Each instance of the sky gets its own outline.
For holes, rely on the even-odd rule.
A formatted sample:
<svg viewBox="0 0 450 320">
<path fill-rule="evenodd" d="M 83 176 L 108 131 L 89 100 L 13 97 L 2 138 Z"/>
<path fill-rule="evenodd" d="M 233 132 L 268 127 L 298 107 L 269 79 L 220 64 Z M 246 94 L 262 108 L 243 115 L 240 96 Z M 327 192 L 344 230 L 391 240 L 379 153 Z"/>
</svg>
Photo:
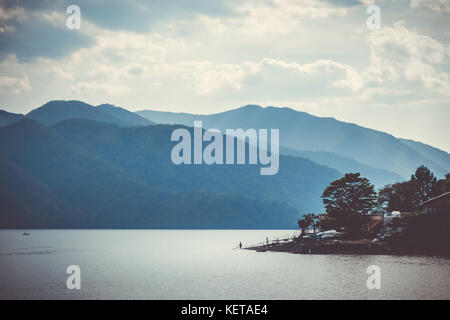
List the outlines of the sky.
<svg viewBox="0 0 450 320">
<path fill-rule="evenodd" d="M 450 151 L 450 0 L 400 0 L 382 1 L 360 0 L 151 0 L 108 0 L 65 1 L 61 0 L 0 0 L 0 108 L 10 112 L 25 113 L 51 100 L 80 100 L 94 105 L 109 103 L 135 111 L 144 109 L 207 114 L 221 112 L 249 104 L 288 107 L 320 116 L 330 117 L 390 133 L 397 137 L 413 139 Z M 81 14 L 81 29 L 67 29 L 67 7 L 73 4 L 79 6 Z M 367 28 L 367 8 L 374 4 L 380 8 L 380 29 Z"/>
</svg>

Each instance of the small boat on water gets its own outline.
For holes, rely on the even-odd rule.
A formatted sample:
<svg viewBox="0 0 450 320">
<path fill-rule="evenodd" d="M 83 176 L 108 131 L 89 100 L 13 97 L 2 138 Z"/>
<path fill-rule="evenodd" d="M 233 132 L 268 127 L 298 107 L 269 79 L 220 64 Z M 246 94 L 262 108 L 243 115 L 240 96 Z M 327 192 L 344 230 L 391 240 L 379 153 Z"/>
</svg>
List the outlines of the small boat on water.
<svg viewBox="0 0 450 320">
<path fill-rule="evenodd" d="M 23 232 L 22 234 L 23 236 L 27 236 L 31 234 L 27 232 Z"/>
</svg>

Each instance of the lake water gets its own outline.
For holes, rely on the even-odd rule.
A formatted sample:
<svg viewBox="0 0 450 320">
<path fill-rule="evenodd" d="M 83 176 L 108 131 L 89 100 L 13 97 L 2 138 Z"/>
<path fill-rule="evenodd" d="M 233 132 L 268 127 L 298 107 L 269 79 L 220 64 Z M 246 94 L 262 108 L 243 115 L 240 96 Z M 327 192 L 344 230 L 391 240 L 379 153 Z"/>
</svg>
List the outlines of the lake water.
<svg viewBox="0 0 450 320">
<path fill-rule="evenodd" d="M 259 253 L 252 251 L 234 249 L 241 240 L 244 245 L 265 241 L 267 235 L 270 239 L 291 235 L 296 231 L 199 230 L 32 230 L 30 236 L 22 236 L 22 230 L 0 230 L 0 299 L 222 299 L 450 299 L 450 259 L 427 257 L 415 257 L 334 255 L 295 255 L 284 253 Z M 66 286 L 66 268 L 70 265 L 78 265 L 81 269 L 81 290 L 68 290 Z M 381 267 L 381 289 L 369 290 L 366 285 L 367 276 L 366 270 L 371 264 Z"/>
</svg>

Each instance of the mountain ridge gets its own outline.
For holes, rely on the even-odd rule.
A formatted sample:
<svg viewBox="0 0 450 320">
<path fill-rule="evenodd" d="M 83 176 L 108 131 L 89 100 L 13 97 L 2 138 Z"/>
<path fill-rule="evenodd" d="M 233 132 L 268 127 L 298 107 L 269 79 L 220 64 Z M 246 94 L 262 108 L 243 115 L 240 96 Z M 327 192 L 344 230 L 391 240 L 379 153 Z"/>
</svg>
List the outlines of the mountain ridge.
<svg viewBox="0 0 450 320">
<path fill-rule="evenodd" d="M 284 147 L 280 147 L 280 153 L 283 154 L 297 156 L 309 159 L 315 162 L 335 169 L 343 174 L 350 172 L 359 172 L 362 176 L 367 178 L 378 188 L 382 187 L 387 184 L 391 184 L 402 181 L 403 177 L 393 172 L 369 166 L 347 157 L 339 154 L 325 151 L 313 151 L 305 150 L 301 151 Z"/>
<path fill-rule="evenodd" d="M 193 120 L 202 120 L 204 128 L 216 128 L 222 130 L 229 128 L 280 128 L 280 146 L 300 151 L 323 151 L 336 153 L 353 159 L 361 163 L 380 169 L 396 173 L 405 179 L 419 166 L 423 164 L 427 166 L 439 176 L 445 175 L 450 169 L 429 158 L 429 154 L 424 155 L 392 135 L 385 132 L 363 127 L 353 123 L 344 122 L 328 117 L 317 117 L 305 112 L 295 110 L 291 108 L 281 108 L 270 106 L 264 108 L 256 105 L 248 105 L 243 107 L 215 114 L 201 115 L 163 112 L 152 110 L 140 110 L 135 113 L 150 118 L 159 123 L 179 123 L 187 125 L 192 125 Z"/>
<path fill-rule="evenodd" d="M 5 110 L 1 110 L 0 108 L 0 127 L 1 127 L 5 126 L 22 119 L 24 118 L 24 115 L 22 114 L 18 114 L 9 112 Z"/>
<path fill-rule="evenodd" d="M 45 125 L 50 126 L 67 119 L 75 118 L 88 119 L 108 123 L 112 123 L 121 126 L 129 126 L 152 125 L 155 123 L 123 108 L 114 106 L 110 104 L 102 104 L 98 106 L 94 106 L 81 101 L 73 100 L 52 100 L 39 107 L 32 110 L 24 116 L 33 119 Z"/>
</svg>

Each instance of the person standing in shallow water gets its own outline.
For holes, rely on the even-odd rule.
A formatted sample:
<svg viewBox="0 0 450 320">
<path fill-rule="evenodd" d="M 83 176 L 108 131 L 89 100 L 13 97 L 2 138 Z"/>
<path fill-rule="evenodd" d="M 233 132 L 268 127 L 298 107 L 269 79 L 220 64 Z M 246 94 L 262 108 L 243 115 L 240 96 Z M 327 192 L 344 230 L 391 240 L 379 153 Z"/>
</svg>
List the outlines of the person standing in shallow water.
<svg viewBox="0 0 450 320">
<path fill-rule="evenodd" d="M 242 249 L 242 242 L 240 242 L 239 245 L 239 249 Z"/>
</svg>

